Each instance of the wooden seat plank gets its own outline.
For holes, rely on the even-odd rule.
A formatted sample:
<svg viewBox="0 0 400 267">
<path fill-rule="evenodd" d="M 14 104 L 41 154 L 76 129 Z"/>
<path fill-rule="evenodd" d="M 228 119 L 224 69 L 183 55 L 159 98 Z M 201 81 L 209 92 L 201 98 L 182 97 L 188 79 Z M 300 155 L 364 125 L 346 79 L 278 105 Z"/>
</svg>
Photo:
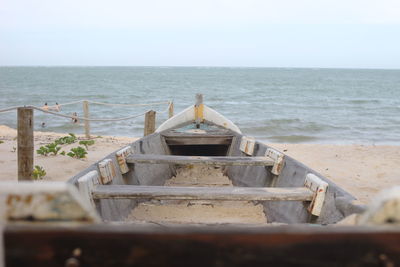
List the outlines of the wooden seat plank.
<svg viewBox="0 0 400 267">
<path fill-rule="evenodd" d="M 314 193 L 310 190 L 304 187 L 271 188 L 261 187 L 232 187 L 228 186 L 224 187 L 184 187 L 150 186 L 118 185 L 98 185 L 92 192 L 93 198 L 98 199 L 128 199 L 141 198 L 179 200 L 212 200 L 257 201 L 289 201 L 311 201 Z"/>
<path fill-rule="evenodd" d="M 185 156 L 165 155 L 143 154 L 135 154 L 131 155 L 126 159 L 127 163 L 136 163 L 159 164 L 191 164 L 214 165 L 220 165 L 231 166 L 235 165 L 258 166 L 274 166 L 274 160 L 268 157 L 229 157 L 217 156 L 213 157 L 201 156 Z"/>
</svg>

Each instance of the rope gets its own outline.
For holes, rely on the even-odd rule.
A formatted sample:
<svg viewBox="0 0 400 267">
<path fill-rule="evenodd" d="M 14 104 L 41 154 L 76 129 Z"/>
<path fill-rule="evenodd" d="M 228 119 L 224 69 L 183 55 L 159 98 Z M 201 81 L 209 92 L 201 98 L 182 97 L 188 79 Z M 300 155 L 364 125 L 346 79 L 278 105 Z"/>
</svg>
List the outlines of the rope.
<svg viewBox="0 0 400 267">
<path fill-rule="evenodd" d="M 156 111 L 156 113 L 163 114 L 163 113 L 167 113 L 169 110 L 172 104 L 172 101 L 169 101 L 168 104 L 169 104 L 165 110 L 160 111 Z"/>
<path fill-rule="evenodd" d="M 83 117 L 74 116 L 62 114 L 46 110 L 33 106 L 28 106 L 28 108 L 31 108 L 37 110 L 57 116 L 66 118 L 82 120 L 89 121 L 117 121 L 126 120 L 142 116 L 148 112 L 149 111 L 147 111 L 143 113 L 131 116 L 121 118 L 103 119 L 94 119 Z"/>
<path fill-rule="evenodd" d="M 156 102 L 152 103 L 138 104 L 116 104 L 100 102 L 92 101 L 88 101 L 89 103 L 101 105 L 114 106 L 123 106 L 128 107 L 143 106 L 160 105 L 165 104 L 169 104 L 170 102 L 171 101 Z"/>
<path fill-rule="evenodd" d="M 13 107 L 6 108 L 4 109 L 0 109 L 0 113 L 4 112 L 8 112 L 19 108 L 21 106 L 15 106 Z"/>
<path fill-rule="evenodd" d="M 116 104 L 110 103 L 98 102 L 94 101 L 86 100 L 90 103 L 94 104 L 112 106 L 124 106 L 128 107 L 143 106 L 160 105 L 164 104 L 168 104 L 168 109 L 172 103 L 172 101 L 167 101 L 150 103 L 138 104 Z M 79 100 L 77 101 L 60 104 L 58 104 L 59 107 L 63 106 L 76 104 L 79 103 L 86 101 L 84 100 Z M 10 111 L 18 108 L 23 106 L 16 106 L 12 107 L 9 107 L 4 109 L 0 109 L 0 113 Z M 48 108 L 53 108 L 57 107 L 57 105 L 51 105 L 53 106 L 48 106 Z M 165 111 L 160 112 L 161 113 Z"/>
<path fill-rule="evenodd" d="M 83 102 L 83 100 L 79 100 L 77 101 L 71 102 L 60 104 L 57 106 L 62 106 L 71 105 Z M 52 105 L 54 106 L 49 106 L 51 107 L 55 107 L 58 105 Z"/>
<path fill-rule="evenodd" d="M 30 108 L 31 108 L 39 111 L 57 116 L 71 119 L 75 119 L 87 121 L 119 121 L 131 119 L 139 117 L 145 115 L 149 110 L 143 113 L 126 117 L 119 118 L 103 119 L 97 119 L 67 115 L 47 110 L 34 106 L 25 106 L 23 107 Z M 92 101 L 87 101 L 94 104 L 112 105 L 117 106 L 140 106 L 155 105 L 168 104 L 168 107 L 164 110 L 160 111 L 156 111 L 156 113 L 160 113 L 159 114 L 168 112 L 171 105 L 172 105 L 172 101 L 164 102 L 160 102 L 145 104 L 134 104 L 130 105 L 126 104 L 111 104 Z M 22 106 L 15 106 L 13 107 L 6 108 L 0 110 L 0 113 L 4 112 L 8 112 L 12 111 L 21 107 Z M 78 101 L 72 102 L 61 104 L 58 106 L 74 104 L 79 103 L 84 101 L 82 100 Z M 49 106 L 49 108 L 53 107 L 54 106 Z"/>
</svg>

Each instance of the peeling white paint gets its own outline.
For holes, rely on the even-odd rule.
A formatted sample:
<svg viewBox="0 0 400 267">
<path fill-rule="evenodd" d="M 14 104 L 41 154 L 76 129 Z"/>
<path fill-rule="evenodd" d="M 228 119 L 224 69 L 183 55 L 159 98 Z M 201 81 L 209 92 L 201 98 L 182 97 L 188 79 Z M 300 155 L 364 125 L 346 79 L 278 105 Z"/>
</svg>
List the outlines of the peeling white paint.
<svg viewBox="0 0 400 267">
<path fill-rule="evenodd" d="M 116 170 L 113 161 L 110 159 L 105 159 L 100 162 L 99 163 L 98 165 L 100 173 L 101 183 L 103 184 L 107 184 L 111 182 L 115 177 L 116 179 Z"/>
<path fill-rule="evenodd" d="M 275 175 L 279 175 L 283 168 L 284 162 L 284 155 L 280 152 L 271 148 L 268 148 L 266 151 L 265 156 L 270 158 L 274 160 L 275 162 L 273 167 L 271 171 L 271 173 Z"/>
<path fill-rule="evenodd" d="M 246 154 L 250 156 L 252 156 L 254 152 L 255 140 L 255 138 L 251 137 L 243 136 L 241 140 L 240 146 L 240 150 Z"/>
<path fill-rule="evenodd" d="M 0 217 L 4 221 L 22 221 L 27 220 L 32 221 L 90 221 L 92 222 L 100 220 L 96 213 L 89 203 L 81 197 L 76 187 L 70 184 L 59 182 L 42 182 L 38 183 L 30 182 L 0 182 L 0 206 L 2 207 Z"/>
<path fill-rule="evenodd" d="M 185 124 L 195 122 L 195 107 L 194 105 L 187 108 L 163 123 L 157 128 L 156 132 L 161 132 L 166 130 L 175 128 Z M 210 122 L 214 124 L 234 131 L 238 133 L 241 133 L 240 129 L 231 121 L 213 109 L 205 105 L 204 106 L 203 114 L 205 122 Z"/>
<path fill-rule="evenodd" d="M 116 156 L 118 164 L 120 168 L 121 173 L 124 174 L 128 172 L 129 172 L 129 168 L 126 162 L 126 158 L 133 153 L 132 148 L 129 146 L 126 147 L 116 152 Z"/>
<path fill-rule="evenodd" d="M 93 207 L 95 207 L 95 205 L 92 196 L 92 192 L 95 187 L 100 184 L 99 180 L 99 176 L 97 171 L 90 171 L 90 172 L 79 178 L 78 179 L 78 183 L 79 191 L 83 198 L 90 202 Z"/>
<path fill-rule="evenodd" d="M 312 214 L 316 216 L 320 216 L 325 199 L 326 192 L 328 187 L 328 183 L 327 183 L 315 175 L 310 173 L 306 175 L 305 182 L 304 186 L 314 192 L 314 197 L 309 206 L 308 211 Z"/>
</svg>

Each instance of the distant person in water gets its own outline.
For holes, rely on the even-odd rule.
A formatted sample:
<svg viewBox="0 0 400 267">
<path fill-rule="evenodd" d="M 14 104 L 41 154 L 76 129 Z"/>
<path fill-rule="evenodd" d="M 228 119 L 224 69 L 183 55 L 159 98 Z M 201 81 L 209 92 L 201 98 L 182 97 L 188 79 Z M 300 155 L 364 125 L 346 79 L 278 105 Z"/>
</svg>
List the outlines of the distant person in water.
<svg viewBox="0 0 400 267">
<path fill-rule="evenodd" d="M 55 111 L 59 112 L 60 110 L 61 112 L 61 107 L 56 101 L 55 107 Z"/>
<path fill-rule="evenodd" d="M 43 128 L 47 127 L 46 126 L 45 122 L 42 122 L 41 127 Z"/>
<path fill-rule="evenodd" d="M 48 111 L 49 109 L 47 102 L 46 102 L 42 108 L 44 110 Z"/>
<path fill-rule="evenodd" d="M 72 121 L 75 125 L 76 122 L 77 124 L 78 122 L 77 116 L 78 116 L 76 112 L 75 112 L 71 115 L 73 116 Z"/>
</svg>

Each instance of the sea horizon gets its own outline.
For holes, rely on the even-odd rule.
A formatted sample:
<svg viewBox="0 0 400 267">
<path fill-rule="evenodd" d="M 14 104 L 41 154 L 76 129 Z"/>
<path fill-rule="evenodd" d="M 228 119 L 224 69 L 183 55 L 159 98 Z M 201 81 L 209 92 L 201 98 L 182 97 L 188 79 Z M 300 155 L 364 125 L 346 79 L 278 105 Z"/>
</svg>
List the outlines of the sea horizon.
<svg viewBox="0 0 400 267">
<path fill-rule="evenodd" d="M 280 67 L 278 66 L 270 67 L 272 66 L 244 66 L 236 65 L 238 66 L 220 65 L 165 65 L 0 65 L 0 68 L 22 68 L 26 67 L 39 68 L 106 68 L 110 67 L 123 68 L 228 68 L 235 68 L 242 69 L 240 68 L 249 69 L 304 69 L 311 70 L 315 69 L 330 70 L 389 70 L 387 71 L 394 70 L 400 70 L 400 68 L 388 68 L 366 67 L 307 67 L 295 66 L 291 67 L 285 66 Z"/>
<path fill-rule="evenodd" d="M 41 106 L 47 102 L 51 105 L 57 103 L 61 104 L 85 99 L 98 102 L 120 104 L 136 104 L 174 100 L 175 113 L 194 103 L 195 93 L 204 93 L 204 102 L 238 125 L 244 134 L 252 136 L 265 142 L 282 143 L 361 144 L 371 145 L 376 144 L 400 145 L 400 69 L 309 68 L 277 67 L 163 66 L 0 66 L 0 109 L 12 106 L 34 105 Z M 118 122 L 91 122 L 92 135 L 140 136 L 143 134 L 143 116 L 135 119 Z M 69 120 L 35 112 L 35 130 L 46 131 L 83 133 L 82 125 L 73 125 Z M 90 104 L 91 118 L 118 118 L 142 113 L 150 108 L 165 112 L 166 106 L 132 108 Z M 0 123 L 15 128 L 16 124 L 15 112 L 0 113 Z M 82 116 L 81 104 L 62 107 L 61 113 L 68 114 L 75 112 Z M 157 113 L 157 126 L 167 118 L 167 113 Z M 46 126 L 41 128 L 43 121 Z"/>
</svg>

